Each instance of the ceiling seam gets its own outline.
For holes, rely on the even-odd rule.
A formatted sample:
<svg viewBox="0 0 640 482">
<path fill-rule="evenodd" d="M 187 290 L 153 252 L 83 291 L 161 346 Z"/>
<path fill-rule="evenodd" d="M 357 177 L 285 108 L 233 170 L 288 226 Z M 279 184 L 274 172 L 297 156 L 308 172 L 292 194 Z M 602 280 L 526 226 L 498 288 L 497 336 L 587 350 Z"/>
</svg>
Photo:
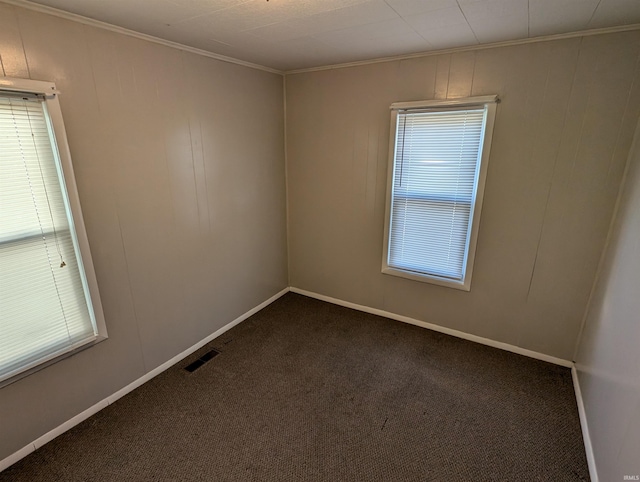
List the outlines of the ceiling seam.
<svg viewBox="0 0 640 482">
<path fill-rule="evenodd" d="M 245 0 L 243 2 L 214 10 L 209 11 L 205 13 L 186 18 L 173 23 L 172 25 L 178 25 L 185 22 L 204 17 L 213 15 L 220 12 L 231 9 L 247 3 L 251 0 Z M 167 0 L 172 4 L 171 0 Z M 180 5 L 174 3 L 174 5 Z"/>
<path fill-rule="evenodd" d="M 599 0 L 590 17 L 588 23 L 587 21 L 587 26 L 591 25 L 592 22 L 599 7 L 600 7 L 602 0 Z"/>
<path fill-rule="evenodd" d="M 632 24 L 623 26 L 592 29 L 560 34 L 556 34 L 536 37 L 483 44 L 422 52 L 377 58 L 315 67 L 289 70 L 284 72 L 285 75 L 327 70 L 332 70 L 357 66 L 388 62 L 463 52 L 522 45 L 552 41 L 569 39 L 624 32 L 640 30 L 640 24 Z"/>
<path fill-rule="evenodd" d="M 389 4 L 387 0 L 383 0 L 386 5 L 393 10 L 400 19 L 413 31 L 429 45 L 431 45 L 431 43 L 419 32 L 410 24 L 405 19 L 393 6 Z"/>
<path fill-rule="evenodd" d="M 284 75 L 342 68 L 437 55 L 460 52 L 478 50 L 573 38 L 629 31 L 640 30 L 640 24 L 635 24 L 594 29 L 522 39 L 467 46 L 397 55 L 364 60 L 297 69 L 282 70 L 223 55 L 139 32 L 55 8 L 35 3 L 28 0 L 0 0 L 0 2 L 16 6 L 102 29 L 147 41 L 182 51 L 225 62 L 280 75 Z M 474 36 L 477 41 L 477 37 L 459 4 L 459 0 L 455 0 L 458 6 Z M 602 1 L 599 0 L 588 23 L 591 23 Z"/>
<path fill-rule="evenodd" d="M 109 31 L 136 38 L 179 50 L 225 62 L 280 75 L 284 75 L 284 71 L 223 55 L 171 41 L 118 26 L 73 13 L 47 6 L 34 3 L 27 0 L 0 0 L 0 3 L 8 4 L 72 21 Z"/>
<path fill-rule="evenodd" d="M 458 7 L 474 37 L 477 43 L 480 44 L 480 42 L 476 34 L 468 20 L 461 6 L 460 5 L 459 0 L 456 0 L 456 3 Z"/>
</svg>

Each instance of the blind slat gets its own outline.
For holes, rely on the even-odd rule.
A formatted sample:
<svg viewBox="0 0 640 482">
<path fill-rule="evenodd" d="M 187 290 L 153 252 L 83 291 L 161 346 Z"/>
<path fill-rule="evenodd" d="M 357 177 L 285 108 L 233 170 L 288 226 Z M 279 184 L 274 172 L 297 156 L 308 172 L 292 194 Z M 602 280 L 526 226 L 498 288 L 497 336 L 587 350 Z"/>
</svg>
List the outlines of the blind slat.
<svg viewBox="0 0 640 482">
<path fill-rule="evenodd" d="M 70 224 L 45 112 L 41 100 L 25 99 L 15 96 L 3 96 L 0 91 L 0 381 L 62 353 L 95 336 L 96 332 L 88 308 L 72 237 Z"/>
<path fill-rule="evenodd" d="M 388 256 L 387 264 L 393 268 L 460 281 L 464 279 L 467 253 L 470 233 L 470 223 L 475 196 L 485 118 L 485 107 L 460 110 L 426 111 L 416 112 L 406 111 L 397 113 L 396 150 L 394 160 L 394 175 L 392 190 Z"/>
</svg>

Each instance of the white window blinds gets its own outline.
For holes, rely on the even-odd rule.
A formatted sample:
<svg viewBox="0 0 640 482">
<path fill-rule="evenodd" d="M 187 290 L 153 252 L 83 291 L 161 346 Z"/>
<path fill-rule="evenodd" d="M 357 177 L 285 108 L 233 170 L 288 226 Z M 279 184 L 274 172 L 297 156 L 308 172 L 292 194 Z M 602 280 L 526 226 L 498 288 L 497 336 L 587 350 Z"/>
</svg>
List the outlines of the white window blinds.
<svg viewBox="0 0 640 482">
<path fill-rule="evenodd" d="M 397 111 L 393 168 L 393 176 L 387 246 L 387 266 L 397 270 L 464 283 L 482 153 L 487 107 L 480 105 L 468 107 L 442 107 L 402 110 Z"/>
<path fill-rule="evenodd" d="M 55 142 L 43 100 L 34 96 L 28 97 L 0 91 L 0 381 L 4 380 L 69 351 L 96 338 L 97 332 L 78 251 Z"/>
</svg>

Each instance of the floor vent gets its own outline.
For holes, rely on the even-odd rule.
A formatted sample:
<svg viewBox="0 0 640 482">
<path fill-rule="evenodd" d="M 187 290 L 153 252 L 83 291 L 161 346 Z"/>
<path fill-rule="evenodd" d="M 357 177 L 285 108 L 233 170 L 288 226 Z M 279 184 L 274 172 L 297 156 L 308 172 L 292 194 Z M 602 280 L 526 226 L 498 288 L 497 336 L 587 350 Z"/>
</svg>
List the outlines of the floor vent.
<svg viewBox="0 0 640 482">
<path fill-rule="evenodd" d="M 189 372 L 193 372 L 212 359 L 220 353 L 216 350 L 212 350 L 203 355 L 199 359 L 184 368 Z"/>
</svg>

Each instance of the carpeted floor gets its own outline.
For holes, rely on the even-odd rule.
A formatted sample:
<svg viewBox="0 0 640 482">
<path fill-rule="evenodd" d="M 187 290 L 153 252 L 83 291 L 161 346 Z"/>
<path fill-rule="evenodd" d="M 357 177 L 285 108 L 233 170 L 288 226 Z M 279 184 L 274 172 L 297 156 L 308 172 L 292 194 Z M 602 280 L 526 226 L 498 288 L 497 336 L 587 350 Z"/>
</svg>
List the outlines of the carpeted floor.
<svg viewBox="0 0 640 482">
<path fill-rule="evenodd" d="M 589 480 L 587 466 L 570 370 L 394 321 L 289 293 L 191 356 L 0 474 L 0 481 L 175 481 L 179 480 L 254 481 L 564 481 Z M 191 374 L 183 368 L 214 347 L 221 353 Z"/>
</svg>

